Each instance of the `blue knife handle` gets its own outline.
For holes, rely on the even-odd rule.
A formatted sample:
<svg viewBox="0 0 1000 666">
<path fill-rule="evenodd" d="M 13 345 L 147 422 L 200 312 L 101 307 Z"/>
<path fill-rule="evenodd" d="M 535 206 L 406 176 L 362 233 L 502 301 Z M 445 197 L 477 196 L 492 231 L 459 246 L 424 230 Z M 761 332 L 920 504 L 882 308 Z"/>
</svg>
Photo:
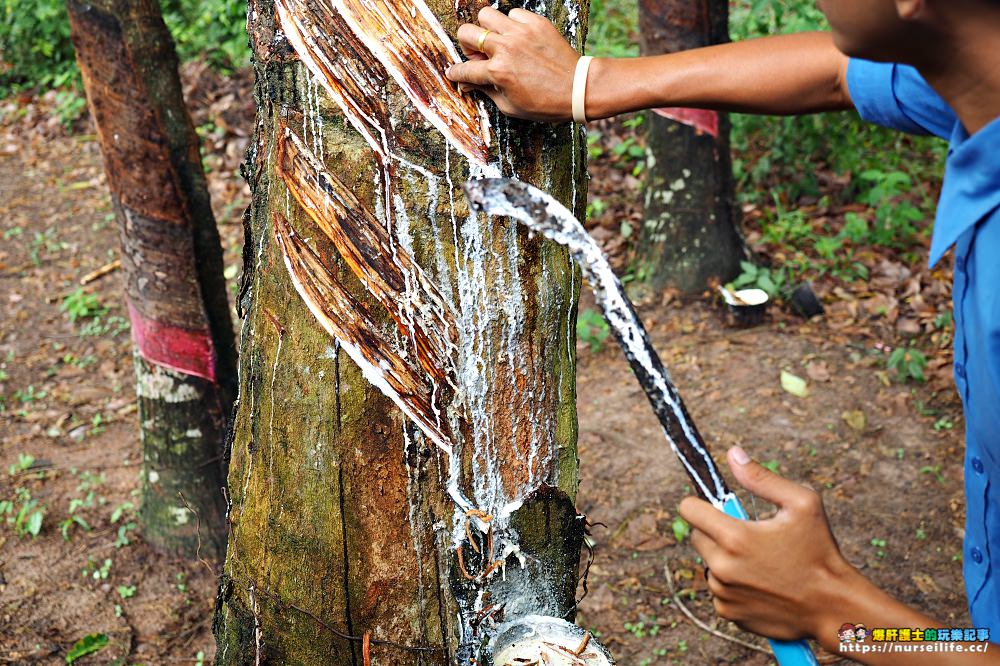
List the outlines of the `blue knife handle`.
<svg viewBox="0 0 1000 666">
<path fill-rule="evenodd" d="M 818 666 L 818 663 L 808 644 L 805 640 L 793 641 L 784 641 L 769 639 L 769 642 L 779 666 Z M 734 495 L 723 505 L 723 511 L 729 516 L 742 520 L 750 520 L 738 498 Z"/>
</svg>

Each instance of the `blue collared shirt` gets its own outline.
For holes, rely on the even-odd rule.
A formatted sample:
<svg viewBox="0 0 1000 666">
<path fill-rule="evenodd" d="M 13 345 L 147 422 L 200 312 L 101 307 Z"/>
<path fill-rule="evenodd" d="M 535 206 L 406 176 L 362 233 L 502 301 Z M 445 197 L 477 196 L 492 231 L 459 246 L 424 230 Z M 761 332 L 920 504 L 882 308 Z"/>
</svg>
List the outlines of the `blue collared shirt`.
<svg viewBox="0 0 1000 666">
<path fill-rule="evenodd" d="M 963 563 L 964 575 L 972 622 L 978 627 L 990 627 L 993 640 L 1000 638 L 1000 581 L 991 564 L 1000 565 L 1000 393 L 1000 118 L 970 137 L 957 116 L 912 67 L 852 60 L 848 69 L 848 89 L 862 119 L 910 133 L 935 135 L 950 141 L 944 181 L 933 231 L 930 259 L 932 267 L 950 247 L 955 246 L 953 297 L 955 327 L 954 376 L 963 402 L 966 424 L 965 482 L 967 509 Z"/>
</svg>

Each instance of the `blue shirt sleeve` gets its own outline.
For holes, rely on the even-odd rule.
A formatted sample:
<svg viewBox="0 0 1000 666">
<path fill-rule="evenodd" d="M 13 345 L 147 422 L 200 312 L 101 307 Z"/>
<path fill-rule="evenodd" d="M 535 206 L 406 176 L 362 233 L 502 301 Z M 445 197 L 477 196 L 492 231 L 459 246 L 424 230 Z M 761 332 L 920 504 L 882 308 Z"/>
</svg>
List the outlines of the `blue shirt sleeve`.
<svg viewBox="0 0 1000 666">
<path fill-rule="evenodd" d="M 917 71 L 911 66 L 851 59 L 848 66 L 847 83 L 851 99 L 863 120 L 912 134 L 933 135 L 946 139 L 950 138 L 957 122 L 957 117 L 945 101 L 931 88 Z"/>
</svg>

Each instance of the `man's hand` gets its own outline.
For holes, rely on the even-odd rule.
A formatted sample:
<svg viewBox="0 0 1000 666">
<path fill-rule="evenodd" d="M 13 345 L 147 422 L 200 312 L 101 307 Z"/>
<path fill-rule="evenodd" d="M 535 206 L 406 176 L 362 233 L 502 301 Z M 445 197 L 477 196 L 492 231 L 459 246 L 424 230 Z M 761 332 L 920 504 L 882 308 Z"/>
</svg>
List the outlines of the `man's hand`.
<svg viewBox="0 0 1000 666">
<path fill-rule="evenodd" d="M 809 637 L 817 639 L 829 652 L 840 652 L 838 629 L 844 623 L 863 623 L 868 627 L 939 627 L 943 624 L 897 601 L 868 581 L 843 558 L 833 537 L 819 496 L 815 491 L 774 474 L 751 460 L 742 449 L 735 447 L 728 452 L 728 462 L 737 481 L 748 490 L 778 506 L 778 513 L 769 520 L 744 522 L 731 518 L 701 499 L 687 498 L 681 504 L 680 513 L 693 526 L 692 542 L 709 568 L 708 583 L 717 613 L 748 630 L 768 637 L 789 640 Z M 906 662 L 915 666 L 1000 665 L 1000 650 L 995 648 L 984 653 L 907 653 Z M 899 654 L 875 652 L 864 654 L 853 652 L 842 655 L 873 666 L 902 664 Z"/>
<path fill-rule="evenodd" d="M 574 70 L 579 54 L 571 47 L 548 19 L 523 9 L 512 9 L 507 15 L 487 5 L 478 14 L 479 25 L 463 24 L 457 33 L 461 48 L 469 61 L 451 66 L 445 75 L 451 80 L 463 84 L 464 89 L 477 89 L 491 98 L 502 112 L 508 115 L 531 120 L 555 122 L 571 119 L 571 99 Z"/>
<path fill-rule="evenodd" d="M 827 625 L 822 616 L 830 611 L 830 592 L 857 575 L 841 554 L 832 534 L 819 496 L 815 491 L 776 475 L 750 459 L 742 449 L 735 447 L 729 451 L 728 460 L 735 478 L 747 490 L 778 506 L 778 513 L 769 520 L 743 522 L 727 516 L 705 501 L 689 497 L 681 503 L 680 513 L 693 527 L 692 542 L 709 569 L 708 583 L 717 613 L 746 629 L 769 637 L 788 640 L 820 635 Z"/>
<path fill-rule="evenodd" d="M 748 113 L 793 114 L 852 108 L 844 77 L 849 59 L 837 50 L 829 33 L 807 33 L 761 38 L 656 56 L 633 58 L 598 58 L 590 65 L 585 104 L 587 118 L 593 120 L 647 108 L 682 106 Z M 478 12 L 479 25 L 463 24 L 456 34 L 468 61 L 451 66 L 445 75 L 466 90 L 478 90 L 492 99 L 502 112 L 516 117 L 540 121 L 559 122 L 571 119 L 573 75 L 579 56 L 548 19 L 523 9 L 512 9 L 508 15 L 488 6 Z"/>
</svg>

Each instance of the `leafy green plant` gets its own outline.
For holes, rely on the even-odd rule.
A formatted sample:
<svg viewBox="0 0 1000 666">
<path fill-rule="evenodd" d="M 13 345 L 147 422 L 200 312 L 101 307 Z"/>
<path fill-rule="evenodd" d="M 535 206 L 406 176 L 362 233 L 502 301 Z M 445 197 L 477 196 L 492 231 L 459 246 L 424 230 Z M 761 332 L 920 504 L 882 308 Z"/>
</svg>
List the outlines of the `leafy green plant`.
<svg viewBox="0 0 1000 666">
<path fill-rule="evenodd" d="M 76 68 L 65 4 L 62 0 L 34 0 L 30 3 L 25 3 L 21 0 L 0 0 L 0 48 L 6 68 L 0 75 L 0 96 L 5 97 L 15 90 L 31 87 L 57 88 L 77 80 Z"/>
<path fill-rule="evenodd" d="M 813 230 L 803 211 L 797 209 L 793 210 L 786 210 L 779 197 L 775 196 L 773 200 L 774 204 L 774 213 L 769 210 L 765 211 L 765 219 L 763 223 L 763 241 L 778 245 L 797 242 L 812 235 Z"/>
<path fill-rule="evenodd" d="M 105 580 L 109 577 L 113 562 L 110 558 L 105 558 L 99 566 L 92 557 L 88 557 L 87 564 L 81 573 L 85 577 L 90 577 L 96 580 Z"/>
<path fill-rule="evenodd" d="M 924 466 L 919 471 L 920 474 L 928 474 L 934 477 L 940 484 L 944 484 L 946 480 L 942 472 L 941 465 L 935 465 L 933 466 Z"/>
<path fill-rule="evenodd" d="M 751 288 L 757 288 L 766 292 L 771 299 L 778 298 L 787 280 L 787 273 L 783 270 L 774 271 L 765 267 L 760 267 L 748 261 L 741 261 L 740 264 L 742 272 L 737 278 L 727 285 L 728 290 L 733 291 Z"/>
<path fill-rule="evenodd" d="M 106 317 L 99 315 L 92 318 L 80 328 L 79 334 L 81 338 L 94 337 L 109 337 L 114 338 L 130 329 L 130 322 L 126 319 L 117 315 L 113 315 Z"/>
<path fill-rule="evenodd" d="M 16 390 L 13 395 L 13 399 L 23 404 L 26 404 L 35 402 L 45 398 L 49 394 L 45 389 L 36 390 L 33 384 L 24 389 Z"/>
<path fill-rule="evenodd" d="M 871 206 L 875 212 L 874 224 L 869 232 L 869 243 L 891 247 L 904 248 L 911 245 L 918 231 L 914 225 L 929 216 L 927 211 L 920 209 L 904 196 L 910 193 L 913 188 L 912 177 L 901 171 L 885 171 L 878 169 L 867 169 L 858 176 L 867 187 L 860 192 L 858 200 Z"/>
<path fill-rule="evenodd" d="M 5 515 L 7 524 L 11 526 L 16 534 L 23 538 L 29 536 L 33 538 L 37 537 L 41 530 L 46 512 L 46 507 L 33 498 L 29 490 L 18 486 L 15 490 L 15 500 L 0 500 L 0 515 Z"/>
<path fill-rule="evenodd" d="M 60 306 L 60 310 L 66 313 L 70 323 L 75 323 L 78 319 L 93 318 L 99 317 L 107 313 L 107 308 L 103 306 L 97 297 L 84 291 L 83 288 L 78 288 L 73 292 L 66 296 Z"/>
<path fill-rule="evenodd" d="M 83 657 L 99 651 L 108 645 L 109 639 L 107 635 L 102 633 L 93 633 L 85 636 L 78 640 L 69 650 L 66 655 L 66 663 L 71 664 Z"/>
<path fill-rule="evenodd" d="M 954 427 L 954 422 L 949 418 L 945 416 L 938 419 L 933 425 L 933 429 L 937 432 L 948 430 L 952 430 Z"/>
<path fill-rule="evenodd" d="M 92 417 L 91 426 L 89 433 L 90 435 L 95 436 L 102 433 L 107 429 L 106 427 L 107 419 L 99 412 Z"/>
<path fill-rule="evenodd" d="M 249 65 L 250 53 L 245 29 L 246 19 L 246 0 L 162 0 L 161 5 L 164 18 L 173 36 L 181 60 L 202 59 L 223 72 Z"/>
<path fill-rule="evenodd" d="M 57 89 L 56 112 L 63 124 L 70 124 L 82 112 L 85 103 L 80 92 L 82 87 L 71 41 L 68 17 L 64 0 L 32 0 L 29 4 L 19 0 L 0 0 L 0 47 L 5 67 L 0 73 L 0 98 L 25 89 Z M 202 59 L 223 72 L 249 65 L 249 48 L 245 30 L 246 0 L 165 0 L 161 4 L 164 19 L 174 38 L 178 53 L 182 60 Z"/>
<path fill-rule="evenodd" d="M 43 254 L 55 254 L 61 251 L 69 248 L 69 244 L 63 241 L 57 240 L 55 228 L 50 227 L 41 232 L 35 232 L 29 246 L 29 254 L 33 264 L 37 267 L 41 266 Z"/>
<path fill-rule="evenodd" d="M 599 353 L 603 348 L 603 346 L 610 333 L 608 325 L 600 313 L 590 308 L 579 313 L 577 321 L 577 335 L 578 339 L 588 345 L 591 353 Z"/>
<path fill-rule="evenodd" d="M 586 211 L 587 218 L 588 220 L 602 215 L 607 209 L 607 203 L 602 199 L 598 197 L 595 197 L 588 203 Z"/>
<path fill-rule="evenodd" d="M 63 364 L 70 365 L 83 369 L 95 364 L 97 362 L 97 358 L 93 354 L 88 354 L 82 357 L 79 357 L 72 353 L 67 353 L 60 359 Z"/>
<path fill-rule="evenodd" d="M 88 522 L 80 516 L 75 514 L 72 514 L 59 523 L 59 530 L 65 541 L 71 541 L 72 538 L 71 533 L 74 527 L 78 527 L 85 532 L 89 532 L 91 528 Z"/>
<path fill-rule="evenodd" d="M 623 627 L 637 638 L 644 638 L 648 636 L 655 637 L 660 632 L 660 627 L 655 616 L 648 619 L 649 625 L 645 619 L 640 619 L 636 622 L 624 622 Z"/>
<path fill-rule="evenodd" d="M 907 172 L 918 180 L 940 180 L 946 144 L 936 139 L 910 137 L 863 122 L 854 113 L 824 113 L 798 117 L 777 117 L 731 114 L 734 172 L 741 198 L 748 202 L 760 204 L 766 202 L 777 192 L 787 201 L 793 201 L 804 195 L 816 196 L 819 192 L 818 175 L 823 169 L 801 167 L 805 165 L 822 165 L 837 174 L 859 173 L 872 169 Z M 813 0 L 736 0 L 730 4 L 730 32 L 734 41 L 775 34 L 828 29 L 827 21 Z M 920 203 L 921 212 L 928 213 L 933 203 L 926 200 Z M 861 182 L 857 185 L 863 190 L 871 185 Z"/>
<path fill-rule="evenodd" d="M 647 152 L 643 141 L 639 135 L 639 129 L 645 121 L 645 115 L 638 113 L 623 120 L 621 124 L 629 132 L 609 148 L 609 156 L 613 166 L 638 177 L 645 170 Z"/>
<path fill-rule="evenodd" d="M 638 25 L 638 7 L 636 3 L 623 0 L 592 0 L 590 4 L 590 20 L 587 37 L 586 52 L 597 57 L 630 57 L 639 55 L 639 47 L 637 39 Z"/>
<path fill-rule="evenodd" d="M 678 516 L 672 522 L 671 526 L 674 538 L 677 543 L 683 542 L 690 534 L 690 526 L 682 517 Z"/>
<path fill-rule="evenodd" d="M 593 129 L 589 129 L 587 135 L 588 156 L 592 160 L 596 159 L 602 156 L 605 151 L 601 145 L 602 134 L 600 131 Z"/>
<path fill-rule="evenodd" d="M 56 104 L 55 110 L 56 116 L 65 129 L 69 130 L 80 117 L 86 109 L 86 97 L 78 87 L 67 87 L 57 91 L 55 98 Z"/>
<path fill-rule="evenodd" d="M 91 530 L 89 523 L 77 513 L 81 509 L 94 507 L 97 501 L 95 488 L 105 482 L 104 473 L 96 475 L 85 471 L 79 474 L 80 482 L 77 487 L 77 491 L 83 493 L 83 496 L 71 498 L 68 509 L 68 516 L 60 524 L 60 531 L 65 541 L 71 540 L 71 531 L 75 528 L 79 528 L 86 532 Z"/>
<path fill-rule="evenodd" d="M 926 356 L 916 348 L 910 347 L 897 347 L 890 354 L 887 360 L 887 368 L 895 371 L 898 381 L 904 383 L 910 379 L 920 382 L 925 381 L 925 370 L 928 364 Z"/>
<path fill-rule="evenodd" d="M 20 473 L 24 472 L 31 468 L 35 461 L 34 456 L 22 452 L 19 453 L 17 462 L 11 464 L 8 468 L 8 472 L 10 476 L 15 476 Z"/>
<path fill-rule="evenodd" d="M 862 216 L 854 212 L 849 212 L 845 214 L 844 224 L 841 231 L 841 237 L 846 239 L 855 244 L 859 244 L 866 243 L 869 239 L 870 230 L 868 221 Z"/>
<path fill-rule="evenodd" d="M 131 542 L 128 536 L 128 531 L 136 529 L 136 523 L 132 522 L 128 522 L 119 526 L 116 539 L 113 545 L 116 548 L 121 548 L 130 544 Z"/>
</svg>

